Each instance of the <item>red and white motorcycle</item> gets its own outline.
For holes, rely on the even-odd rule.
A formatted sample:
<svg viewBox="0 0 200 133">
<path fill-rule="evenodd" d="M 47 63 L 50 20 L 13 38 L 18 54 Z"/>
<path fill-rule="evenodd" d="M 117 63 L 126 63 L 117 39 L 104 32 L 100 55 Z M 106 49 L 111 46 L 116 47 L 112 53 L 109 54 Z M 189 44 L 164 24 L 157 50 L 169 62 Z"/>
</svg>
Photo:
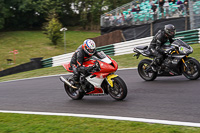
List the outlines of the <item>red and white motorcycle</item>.
<svg viewBox="0 0 200 133">
<path fill-rule="evenodd" d="M 118 65 L 115 60 L 114 60 L 107 55 L 102 51 L 98 52 L 97 56 L 93 56 L 82 64 L 86 67 L 95 65 L 97 70 L 92 73 L 93 74 L 86 75 L 82 73 L 80 73 L 80 79 L 78 85 L 74 83 L 72 76 L 71 76 L 67 79 L 61 76 L 60 79 L 64 83 L 64 87 L 66 92 L 71 98 L 75 100 L 82 99 L 84 95 L 90 95 L 95 96 L 108 95 L 108 94 L 113 98 L 117 100 L 123 100 L 127 95 L 127 87 L 125 83 L 118 75 L 114 74 L 118 68 Z M 70 63 L 66 64 L 63 64 L 63 66 L 67 71 L 72 72 L 73 72 L 70 68 Z M 83 91 L 84 90 L 92 90 L 88 92 Z"/>
</svg>

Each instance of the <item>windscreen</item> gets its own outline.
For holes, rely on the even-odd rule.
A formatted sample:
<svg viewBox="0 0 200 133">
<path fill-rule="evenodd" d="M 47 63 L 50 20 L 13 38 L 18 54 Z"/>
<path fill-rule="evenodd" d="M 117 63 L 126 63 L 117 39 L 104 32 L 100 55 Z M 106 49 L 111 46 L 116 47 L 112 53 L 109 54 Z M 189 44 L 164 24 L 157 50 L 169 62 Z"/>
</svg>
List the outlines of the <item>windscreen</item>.
<svg viewBox="0 0 200 133">
<path fill-rule="evenodd" d="M 183 41 L 179 39 L 175 40 L 172 44 L 173 45 L 174 44 L 180 46 L 178 47 L 182 46 L 187 48 L 190 49 L 189 45 Z"/>
<path fill-rule="evenodd" d="M 96 56 L 98 57 L 96 58 L 102 59 L 106 57 L 107 57 L 105 53 L 103 51 L 99 51 L 101 52 L 98 52 Z"/>
<path fill-rule="evenodd" d="M 94 60 L 99 60 L 103 59 L 107 57 L 105 53 L 102 51 L 98 52 L 96 52 L 98 53 L 94 55 L 90 58 Z"/>
</svg>

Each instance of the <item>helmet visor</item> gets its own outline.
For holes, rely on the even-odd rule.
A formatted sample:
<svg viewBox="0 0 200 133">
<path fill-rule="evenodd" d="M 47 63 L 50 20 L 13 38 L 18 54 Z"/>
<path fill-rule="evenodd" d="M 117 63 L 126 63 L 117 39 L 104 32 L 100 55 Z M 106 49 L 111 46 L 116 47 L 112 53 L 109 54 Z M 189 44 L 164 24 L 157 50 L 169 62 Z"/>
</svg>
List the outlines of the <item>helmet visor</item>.
<svg viewBox="0 0 200 133">
<path fill-rule="evenodd" d="M 94 49 L 87 49 L 89 53 L 93 53 L 94 51 Z"/>
<path fill-rule="evenodd" d="M 176 34 L 176 30 L 172 30 L 168 32 L 170 33 L 169 34 L 172 36 L 174 36 Z"/>
</svg>

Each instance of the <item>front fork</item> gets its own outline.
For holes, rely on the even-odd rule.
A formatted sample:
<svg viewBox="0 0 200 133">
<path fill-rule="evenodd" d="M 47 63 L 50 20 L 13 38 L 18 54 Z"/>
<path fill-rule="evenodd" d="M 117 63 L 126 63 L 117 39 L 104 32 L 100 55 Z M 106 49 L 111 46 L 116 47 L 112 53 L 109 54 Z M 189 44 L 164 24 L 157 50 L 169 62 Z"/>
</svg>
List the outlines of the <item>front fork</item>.
<svg viewBox="0 0 200 133">
<path fill-rule="evenodd" d="M 182 61 L 185 66 L 184 69 L 185 72 L 187 67 L 188 68 L 187 64 L 186 64 L 184 59 L 182 57 Z M 187 55 L 186 58 L 188 57 Z"/>
<path fill-rule="evenodd" d="M 113 83 L 112 79 L 116 77 L 118 77 L 118 75 L 112 74 L 111 74 L 106 77 L 108 84 L 112 87 L 113 87 Z"/>
</svg>

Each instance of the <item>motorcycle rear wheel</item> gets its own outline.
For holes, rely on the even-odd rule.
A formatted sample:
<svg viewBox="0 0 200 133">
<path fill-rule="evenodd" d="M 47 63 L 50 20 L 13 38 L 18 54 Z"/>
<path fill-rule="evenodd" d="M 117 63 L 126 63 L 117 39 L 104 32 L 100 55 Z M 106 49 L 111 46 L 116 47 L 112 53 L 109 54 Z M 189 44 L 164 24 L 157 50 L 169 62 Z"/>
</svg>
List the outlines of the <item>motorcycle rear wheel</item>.
<svg viewBox="0 0 200 133">
<path fill-rule="evenodd" d="M 156 76 L 157 78 L 157 73 L 152 71 L 150 67 L 150 65 L 152 61 L 153 60 L 145 59 L 141 61 L 140 62 L 138 65 L 138 72 L 141 78 L 147 81 L 151 81 L 155 80 Z M 147 70 L 148 69 L 150 70 Z"/>
<path fill-rule="evenodd" d="M 119 77 L 116 77 L 112 79 L 113 83 L 113 87 L 111 87 L 109 86 L 108 92 L 112 98 L 116 99 L 117 100 L 123 100 L 127 95 L 127 87 L 124 81 L 118 76 Z"/>
<path fill-rule="evenodd" d="M 195 80 L 199 78 L 200 76 L 200 66 L 199 62 L 195 59 L 191 57 L 188 57 L 185 61 L 185 62 L 188 67 L 187 69 L 183 63 L 183 66 L 182 67 L 183 75 L 187 78 L 191 80 Z"/>
<path fill-rule="evenodd" d="M 84 94 L 77 89 L 74 89 L 66 84 L 64 84 L 64 86 L 65 90 L 69 97 L 70 97 L 74 100 L 79 100 L 83 98 Z M 74 84 L 73 80 L 69 80 L 69 81 L 73 86 Z"/>
</svg>

